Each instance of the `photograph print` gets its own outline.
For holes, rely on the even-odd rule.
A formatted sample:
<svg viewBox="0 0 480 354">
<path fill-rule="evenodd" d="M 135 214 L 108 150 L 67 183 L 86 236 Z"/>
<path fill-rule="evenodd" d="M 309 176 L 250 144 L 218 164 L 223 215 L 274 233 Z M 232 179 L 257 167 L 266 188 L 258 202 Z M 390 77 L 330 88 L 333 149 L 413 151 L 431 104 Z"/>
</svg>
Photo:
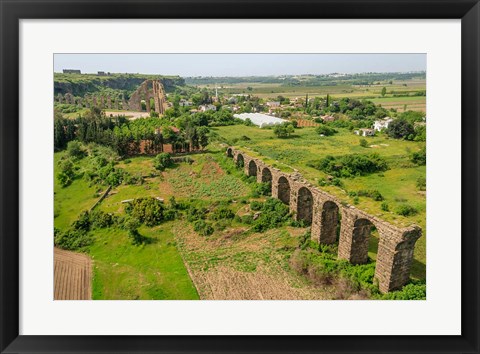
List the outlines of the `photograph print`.
<svg viewBox="0 0 480 354">
<path fill-rule="evenodd" d="M 426 137 L 427 121 L 426 98 L 426 54 L 54 54 L 53 128 L 54 132 L 54 287 L 52 297 L 57 300 L 423 300 L 427 298 L 426 279 Z"/>
</svg>

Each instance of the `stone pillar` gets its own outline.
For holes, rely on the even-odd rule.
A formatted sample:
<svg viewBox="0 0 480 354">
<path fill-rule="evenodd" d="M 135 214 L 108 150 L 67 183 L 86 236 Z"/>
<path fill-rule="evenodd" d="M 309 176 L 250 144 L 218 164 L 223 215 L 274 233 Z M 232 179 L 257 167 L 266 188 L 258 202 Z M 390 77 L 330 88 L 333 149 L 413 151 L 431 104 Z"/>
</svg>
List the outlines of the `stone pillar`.
<svg viewBox="0 0 480 354">
<path fill-rule="evenodd" d="M 110 96 L 107 96 L 107 107 L 108 109 L 112 109 L 112 100 Z"/>
<path fill-rule="evenodd" d="M 372 224 L 366 219 L 359 219 L 355 207 L 342 208 L 342 219 L 338 252 L 338 258 L 347 260 L 353 264 L 364 264 L 368 259 L 368 240 Z"/>
<path fill-rule="evenodd" d="M 93 107 L 97 107 L 97 98 L 98 97 L 94 96 L 92 98 L 92 105 Z"/>
<path fill-rule="evenodd" d="M 375 273 L 375 278 L 377 279 L 380 291 L 384 293 L 399 289 L 406 284 L 409 280 L 414 251 L 415 244 L 419 237 L 421 237 L 422 231 L 417 225 L 410 228 L 402 230 L 386 229 L 388 230 L 378 230 L 381 234 L 379 244 L 377 258 Z"/>
<path fill-rule="evenodd" d="M 319 196 L 314 195 L 313 215 L 312 219 L 311 230 L 311 239 L 319 243 L 325 243 L 320 236 L 321 236 L 321 230 L 322 208 L 322 202 L 319 197 Z"/>
</svg>

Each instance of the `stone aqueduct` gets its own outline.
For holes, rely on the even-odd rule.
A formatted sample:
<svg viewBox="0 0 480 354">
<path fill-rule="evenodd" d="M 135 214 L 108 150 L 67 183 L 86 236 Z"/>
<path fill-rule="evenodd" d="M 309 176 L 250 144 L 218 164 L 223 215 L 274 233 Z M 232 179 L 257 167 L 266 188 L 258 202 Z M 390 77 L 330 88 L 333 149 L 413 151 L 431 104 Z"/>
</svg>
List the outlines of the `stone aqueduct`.
<svg viewBox="0 0 480 354">
<path fill-rule="evenodd" d="M 111 96 L 95 95 L 86 95 L 82 98 L 80 97 L 74 97 L 71 93 L 67 93 L 63 96 L 59 93 L 54 100 L 60 103 L 74 104 L 80 107 L 87 107 L 85 108 L 97 107 L 101 109 L 110 109 L 138 111 L 142 111 L 142 100 L 144 100 L 146 104 L 146 111 L 150 114 L 150 99 L 153 99 L 154 103 L 154 110 L 162 116 L 167 108 L 166 94 L 162 83 L 158 80 L 145 80 L 130 97 L 130 98 L 127 102 L 123 96 L 112 98 Z"/>
<path fill-rule="evenodd" d="M 307 181 L 298 173 L 289 174 L 267 165 L 263 161 L 249 156 L 241 151 L 229 147 L 226 152 L 228 156 L 233 158 L 237 165 L 243 166 L 245 173 L 250 176 L 256 176 L 258 182 L 270 182 L 272 186 L 272 196 L 287 204 L 298 220 L 304 220 L 311 225 L 311 234 L 313 239 L 321 244 L 332 244 L 337 242 L 337 228 L 340 224 L 340 232 L 338 248 L 338 258 L 347 260 L 353 264 L 359 264 L 366 263 L 368 259 L 368 249 L 370 233 L 373 226 L 378 230 L 379 238 L 375 274 L 381 292 L 387 292 L 401 288 L 409 279 L 415 243 L 422 234 L 422 230 L 417 226 L 412 226 L 405 228 L 399 228 L 349 205 L 342 204 L 338 199 L 314 186 Z"/>
</svg>

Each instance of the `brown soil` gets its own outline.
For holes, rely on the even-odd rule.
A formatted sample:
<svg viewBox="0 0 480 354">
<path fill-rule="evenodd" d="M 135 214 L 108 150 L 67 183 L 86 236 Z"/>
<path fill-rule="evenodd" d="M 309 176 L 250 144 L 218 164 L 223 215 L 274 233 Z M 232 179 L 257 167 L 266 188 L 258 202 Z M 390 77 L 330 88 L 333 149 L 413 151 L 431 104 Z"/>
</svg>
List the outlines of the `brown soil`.
<svg viewBox="0 0 480 354">
<path fill-rule="evenodd" d="M 271 230 L 266 233 L 244 234 L 246 228 L 230 229 L 225 230 L 216 236 L 206 237 L 200 236 L 192 230 L 190 225 L 182 223 L 174 227 L 173 231 L 175 235 L 186 266 L 191 278 L 195 285 L 201 299 L 214 300 L 297 300 L 326 299 L 332 298 L 332 288 L 320 288 L 308 283 L 294 272 L 285 269 L 274 250 L 277 246 L 275 236 L 278 230 Z M 235 262 L 236 256 L 245 254 L 245 264 L 255 265 L 254 271 L 242 269 L 242 263 Z M 303 229 L 288 229 L 289 233 L 295 238 Z M 262 255 L 269 255 L 270 261 L 266 261 L 251 255 Z"/>
<path fill-rule="evenodd" d="M 92 260 L 86 255 L 54 248 L 54 300 L 90 300 L 92 291 Z"/>
</svg>

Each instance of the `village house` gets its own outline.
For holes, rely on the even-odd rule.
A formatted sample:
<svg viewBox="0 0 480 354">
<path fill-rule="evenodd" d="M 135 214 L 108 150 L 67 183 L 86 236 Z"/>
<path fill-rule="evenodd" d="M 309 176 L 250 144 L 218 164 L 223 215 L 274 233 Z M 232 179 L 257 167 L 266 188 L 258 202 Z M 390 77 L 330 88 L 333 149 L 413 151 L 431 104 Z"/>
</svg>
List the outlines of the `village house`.
<svg viewBox="0 0 480 354">
<path fill-rule="evenodd" d="M 181 107 L 192 106 L 193 103 L 189 101 L 188 101 L 185 99 L 180 99 L 179 104 Z"/>
<path fill-rule="evenodd" d="M 325 122 L 332 122 L 336 120 L 336 118 L 330 115 L 324 115 L 326 116 L 321 116 L 322 120 Z"/>
<path fill-rule="evenodd" d="M 363 128 L 356 130 L 353 132 L 357 135 L 364 136 L 364 137 L 369 136 L 374 136 L 375 134 L 375 130 L 373 129 L 366 128 Z"/>
<path fill-rule="evenodd" d="M 270 108 L 276 108 L 280 107 L 280 102 L 278 101 L 268 101 L 270 102 L 266 102 L 266 105 Z"/>
<path fill-rule="evenodd" d="M 373 129 L 377 131 L 380 131 L 384 129 L 388 128 L 389 124 L 393 121 L 393 119 L 389 117 L 386 117 L 380 120 L 377 120 L 374 122 Z"/>
<path fill-rule="evenodd" d="M 207 105 L 203 105 L 199 106 L 199 110 L 202 112 L 211 111 L 216 111 L 216 106 L 211 104 L 205 104 Z"/>
</svg>

